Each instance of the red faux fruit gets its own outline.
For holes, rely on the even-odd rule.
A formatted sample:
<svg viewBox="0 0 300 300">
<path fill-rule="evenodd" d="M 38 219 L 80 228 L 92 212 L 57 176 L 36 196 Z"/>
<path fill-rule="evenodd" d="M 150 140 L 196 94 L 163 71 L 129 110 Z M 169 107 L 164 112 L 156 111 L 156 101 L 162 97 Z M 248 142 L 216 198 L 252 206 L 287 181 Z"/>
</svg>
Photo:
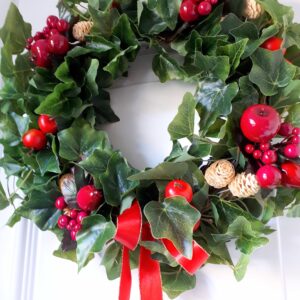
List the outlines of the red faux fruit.
<svg viewBox="0 0 300 300">
<path fill-rule="evenodd" d="M 265 143 L 271 140 L 278 132 L 280 128 L 281 122 L 280 116 L 276 110 L 272 107 L 268 105 L 262 104 L 257 104 L 249 107 L 244 111 L 240 121 L 240 126 L 243 133 L 246 138 L 253 142 L 260 143 Z"/>
<path fill-rule="evenodd" d="M 185 22 L 192 22 L 196 21 L 199 17 L 198 9 L 197 8 L 197 4 L 195 3 L 191 0 L 186 0 L 181 3 L 179 14 L 180 14 L 180 18 Z"/>
<path fill-rule="evenodd" d="M 36 33 L 33 38 L 36 42 L 37 41 L 40 40 L 44 38 L 44 36 L 43 32 L 36 32 Z"/>
<path fill-rule="evenodd" d="M 252 154 L 253 153 L 255 149 L 254 145 L 250 144 L 247 144 L 245 147 L 245 152 L 249 154 Z"/>
<path fill-rule="evenodd" d="M 48 49 L 47 41 L 44 39 L 38 39 L 31 47 L 31 54 L 33 61 L 36 66 L 41 67 L 47 68 L 52 65 L 51 64 L 50 55 Z"/>
<path fill-rule="evenodd" d="M 268 150 L 264 152 L 262 157 L 261 160 L 264 164 L 272 164 L 276 162 L 278 158 L 277 153 L 273 150 Z"/>
<path fill-rule="evenodd" d="M 76 219 L 78 224 L 81 224 L 84 218 L 88 216 L 88 213 L 84 212 L 85 211 L 80 211 L 78 214 Z"/>
<path fill-rule="evenodd" d="M 266 188 L 270 189 L 275 188 L 280 185 L 282 177 L 279 169 L 271 165 L 266 165 L 262 167 L 257 171 L 256 176 L 258 183 L 262 188 Z"/>
<path fill-rule="evenodd" d="M 49 31 L 49 36 L 56 35 L 54 34 L 59 34 L 59 31 L 57 29 L 53 28 Z"/>
<path fill-rule="evenodd" d="M 282 173 L 282 182 L 283 186 L 288 187 L 296 188 L 300 188 L 300 164 L 299 164 L 292 162 L 286 162 L 281 165 Z"/>
<path fill-rule="evenodd" d="M 71 219 L 68 224 L 71 228 L 72 230 L 77 224 L 76 220 Z"/>
<path fill-rule="evenodd" d="M 281 48 L 283 41 L 281 38 L 276 37 L 272 37 L 268 39 L 259 47 L 272 51 L 276 51 L 280 49 L 282 49 Z"/>
<path fill-rule="evenodd" d="M 69 24 L 66 20 L 62 19 L 61 19 L 57 22 L 56 27 L 56 28 L 59 32 L 64 33 L 68 30 L 69 26 Z"/>
<path fill-rule="evenodd" d="M 211 3 L 206 1 L 203 1 L 199 3 L 198 8 L 198 12 L 200 16 L 205 16 L 210 14 L 212 10 L 212 5 Z"/>
<path fill-rule="evenodd" d="M 80 208 L 85 211 L 92 211 L 98 208 L 102 200 L 103 196 L 101 192 L 94 187 L 96 186 L 90 185 L 86 185 L 80 189 L 77 195 L 77 203 Z"/>
<path fill-rule="evenodd" d="M 38 123 L 39 127 L 40 128 L 42 132 L 46 133 L 50 133 L 55 134 L 57 131 L 57 124 L 54 118 L 53 118 L 48 115 L 40 115 L 38 119 Z"/>
<path fill-rule="evenodd" d="M 66 208 L 67 207 L 67 203 L 66 203 L 64 198 L 65 197 L 61 196 L 57 198 L 55 202 L 55 206 L 58 210 L 62 210 Z"/>
<path fill-rule="evenodd" d="M 195 224 L 193 228 L 193 232 L 197 231 L 199 228 L 201 224 L 201 220 L 199 219 L 196 224 Z"/>
<path fill-rule="evenodd" d="M 67 230 L 70 231 L 72 230 L 72 227 L 69 223 L 66 227 Z"/>
<path fill-rule="evenodd" d="M 76 220 L 76 219 L 78 215 L 78 210 L 74 209 L 73 208 L 70 212 L 70 217 L 75 220 Z"/>
<path fill-rule="evenodd" d="M 165 198 L 173 197 L 177 196 L 181 196 L 185 198 L 189 203 L 192 201 L 193 195 L 192 187 L 186 182 L 182 180 L 176 179 L 178 180 L 174 180 L 168 183 L 165 189 Z"/>
<path fill-rule="evenodd" d="M 59 218 L 57 223 L 58 227 L 62 229 L 67 227 L 67 226 L 69 222 L 69 218 L 65 215 L 61 215 Z"/>
<path fill-rule="evenodd" d="M 69 44 L 68 39 L 64 36 L 60 34 L 54 34 L 48 38 L 48 51 L 53 54 L 58 55 L 63 55 L 67 53 L 69 49 Z"/>
<path fill-rule="evenodd" d="M 75 225 L 73 230 L 76 232 L 80 231 L 82 228 L 81 224 L 77 224 Z"/>
<path fill-rule="evenodd" d="M 300 144 L 300 136 L 298 135 L 296 135 L 294 136 L 290 139 L 290 141 L 293 145 L 294 144 Z"/>
<path fill-rule="evenodd" d="M 300 156 L 300 145 L 298 144 L 288 144 L 290 145 L 286 145 L 284 149 L 284 153 L 285 157 L 293 159 L 299 158 Z"/>
<path fill-rule="evenodd" d="M 260 146 L 260 150 L 262 151 L 266 151 L 270 149 L 270 143 L 261 143 Z"/>
<path fill-rule="evenodd" d="M 279 131 L 278 134 L 285 137 L 288 136 L 290 136 L 292 133 L 294 128 L 292 124 L 287 122 L 283 122 L 285 123 L 282 123 Z"/>
<path fill-rule="evenodd" d="M 253 155 L 254 159 L 258 159 L 257 160 L 261 158 L 262 156 L 262 152 L 259 150 L 255 150 L 253 153 Z"/>
<path fill-rule="evenodd" d="M 46 22 L 48 27 L 52 28 L 56 28 L 57 24 L 59 20 L 57 16 L 51 15 L 49 16 L 48 17 Z"/>
<path fill-rule="evenodd" d="M 213 5 L 214 5 L 218 4 L 218 0 L 205 0 L 211 3 Z"/>
<path fill-rule="evenodd" d="M 297 127 L 293 129 L 292 134 L 295 135 L 300 135 L 300 128 Z"/>
<path fill-rule="evenodd" d="M 73 229 L 70 233 L 70 236 L 73 241 L 76 241 L 76 236 L 77 232 L 74 230 Z"/>
<path fill-rule="evenodd" d="M 24 146 L 31 149 L 37 150 L 41 150 L 45 148 L 46 146 L 47 141 L 46 136 L 42 131 L 35 129 L 30 129 L 23 135 L 22 140 Z"/>
</svg>

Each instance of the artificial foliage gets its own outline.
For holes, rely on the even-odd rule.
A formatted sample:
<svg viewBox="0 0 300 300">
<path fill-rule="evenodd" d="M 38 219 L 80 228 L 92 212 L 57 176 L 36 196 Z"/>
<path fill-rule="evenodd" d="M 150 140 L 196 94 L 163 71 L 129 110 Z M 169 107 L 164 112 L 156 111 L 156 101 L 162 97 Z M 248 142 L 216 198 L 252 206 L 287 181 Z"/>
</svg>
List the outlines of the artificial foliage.
<svg viewBox="0 0 300 300">
<path fill-rule="evenodd" d="M 148 224 L 153 239 L 139 239 L 137 248 L 129 253 L 131 268 L 137 267 L 139 255 L 150 249 L 152 259 L 160 270 L 163 289 L 171 299 L 196 286 L 196 277 L 185 271 L 166 248 L 166 244 L 171 241 L 176 251 L 188 259 L 192 257 L 194 241 L 201 245 L 209 255 L 207 263 L 228 265 L 238 281 L 244 277 L 250 256 L 255 250 L 268 242 L 267 235 L 274 231 L 267 224 L 274 217 L 284 215 L 300 217 L 300 156 L 293 152 L 300 132 L 294 132 L 295 146 L 279 150 L 285 141 L 272 143 L 277 159 L 265 158 L 278 165 L 284 179 L 271 188 L 270 183 L 261 183 L 261 191 L 250 197 L 235 197 L 228 189 L 209 186 L 204 177 L 206 169 L 213 163 L 221 159 L 232 163 L 238 176 L 234 189 L 243 184 L 244 179 L 255 175 L 262 163 L 251 154 L 258 145 L 246 139 L 240 127 L 240 120 L 247 107 L 260 103 L 270 106 L 278 112 L 282 122 L 300 128 L 300 24 L 293 23 L 293 10 L 273 0 L 256 0 L 249 16 L 244 14 L 248 1 L 210 1 L 195 10 L 191 0 L 157 0 L 151 1 L 113 0 L 60 0 L 57 6 L 61 23 L 50 33 L 51 23 L 57 19 L 48 19 L 48 28 L 38 38 L 31 30 L 31 25 L 24 21 L 16 6 L 12 3 L 0 33 L 2 41 L 0 70 L 3 78 L 3 86 L 0 92 L 0 142 L 4 148 L 0 164 L 9 178 L 16 178 L 16 191 L 7 194 L 0 185 L 0 210 L 13 205 L 14 211 L 7 224 L 12 227 L 22 218 L 30 219 L 42 230 L 48 230 L 56 234 L 60 243 L 54 255 L 77 262 L 80 271 L 96 254 L 102 253 L 102 263 L 110 280 L 120 277 L 122 256 L 122 242 L 114 239 L 117 229 L 117 218 L 138 201 L 142 211 L 143 224 Z M 118 122 L 119 118 L 110 106 L 110 96 L 108 90 L 117 78 L 130 75 L 130 65 L 145 47 L 155 51 L 152 67 L 160 81 L 178 80 L 193 83 L 197 87 L 194 94 L 186 93 L 176 115 L 168 128 L 173 147 L 168 157 L 157 166 L 143 170 L 134 169 L 120 151 L 113 149 L 105 132 L 100 129 L 102 124 Z M 192 186 L 192 201 L 188 202 L 183 195 L 165 195 L 166 186 L 178 178 Z M 72 28 L 79 22 L 85 22 L 85 31 L 78 42 L 72 34 Z M 227 246 L 233 240 L 240 255 L 239 261 L 233 262 Z M 263 43 L 274 37 L 280 38 L 279 48 L 273 49 Z M 66 228 L 70 219 L 79 221 L 68 227 L 79 224 L 77 232 L 70 235 Z M 180 140 L 186 137 L 192 144 L 187 148 L 182 147 Z M 85 193 L 93 193 L 92 203 L 85 202 Z M 185 7 L 193 7 L 193 14 L 187 13 Z M 197 125 L 194 121 L 196 114 L 201 119 Z M 259 4 L 259 12 L 252 11 Z"/>
</svg>

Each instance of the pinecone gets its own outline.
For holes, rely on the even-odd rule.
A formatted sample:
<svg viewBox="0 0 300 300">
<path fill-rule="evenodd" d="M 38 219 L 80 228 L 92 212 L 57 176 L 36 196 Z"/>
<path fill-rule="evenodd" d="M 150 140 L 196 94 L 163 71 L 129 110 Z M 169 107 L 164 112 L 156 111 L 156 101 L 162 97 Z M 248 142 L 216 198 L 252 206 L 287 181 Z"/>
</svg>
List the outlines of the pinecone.
<svg viewBox="0 0 300 300">
<path fill-rule="evenodd" d="M 67 173 L 60 177 L 59 182 L 59 187 L 62 194 L 66 199 L 70 199 L 69 198 L 74 196 L 75 193 L 76 195 L 76 185 L 74 175 L 71 173 Z"/>
<path fill-rule="evenodd" d="M 208 184 L 213 187 L 219 189 L 225 187 L 234 179 L 235 175 L 235 170 L 233 164 L 228 161 L 223 159 L 224 160 L 219 160 L 215 162 L 206 170 L 205 174 L 205 178 Z"/>
<path fill-rule="evenodd" d="M 263 12 L 262 6 L 254 0 L 246 0 L 245 2 L 245 6 L 243 14 L 244 17 L 250 19 L 255 19 L 261 16 Z"/>
<path fill-rule="evenodd" d="M 248 174 L 247 175 L 244 171 L 243 173 L 237 175 L 229 185 L 228 187 L 232 194 L 237 197 L 240 198 L 246 198 L 252 196 L 253 196 L 259 192 L 260 188 L 255 175 L 250 173 Z"/>
<path fill-rule="evenodd" d="M 85 40 L 85 36 L 89 34 L 93 26 L 93 22 L 89 21 L 83 21 L 76 23 L 73 27 L 73 35 L 76 40 L 81 41 L 81 42 Z"/>
</svg>

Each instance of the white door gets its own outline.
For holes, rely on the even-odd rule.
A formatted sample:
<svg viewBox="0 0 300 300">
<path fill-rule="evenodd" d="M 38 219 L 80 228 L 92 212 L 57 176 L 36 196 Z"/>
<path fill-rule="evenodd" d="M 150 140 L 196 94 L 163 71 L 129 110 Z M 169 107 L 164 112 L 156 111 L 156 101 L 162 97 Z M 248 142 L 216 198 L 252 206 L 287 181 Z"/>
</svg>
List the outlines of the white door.
<svg viewBox="0 0 300 300">
<path fill-rule="evenodd" d="M 38 231 L 34 225 L 24 220 L 12 229 L 4 226 L 9 214 L 6 210 L 0 214 L 0 300 L 59 300 L 66 299 L 79 300 L 83 299 L 94 300 L 118 300 L 118 279 L 111 282 L 107 280 L 104 268 L 99 266 L 100 260 L 95 259 L 78 275 L 76 265 L 52 256 L 52 252 L 58 248 L 58 243 L 53 234 Z M 300 237 L 299 232 L 300 220 L 279 218 L 270 224 L 278 230 L 270 238 L 270 243 L 265 247 L 256 251 L 249 266 L 245 279 L 241 283 L 236 282 L 231 270 L 224 266 L 207 265 L 197 273 L 197 288 L 182 295 L 179 300 L 241 300 L 270 300 L 300 300 Z M 170 111 L 170 100 L 180 102 L 184 93 L 189 87 L 171 83 L 161 85 L 150 71 L 150 57 L 146 55 L 138 60 L 133 67 L 132 75 L 129 79 L 118 82 L 112 92 L 112 103 L 121 118 L 128 114 L 126 107 L 147 106 L 148 115 L 130 115 L 130 120 L 128 124 L 115 125 L 108 128 L 114 145 L 122 150 L 133 165 L 140 168 L 146 165 L 150 166 L 160 162 L 168 151 L 170 146 L 167 142 L 158 144 L 157 141 L 168 141 L 167 130 L 167 125 L 175 114 L 177 107 Z M 47 15 L 56 14 L 56 0 L 20 0 L 13 2 L 17 3 L 26 21 L 33 24 L 33 33 L 43 28 Z M 134 270 L 132 300 L 139 300 L 137 272 Z M 1 25 L 10 0 L 0 0 L 0 23 Z M 297 17 L 300 22 L 300 0 L 282 0 L 282 2 L 293 5 L 297 13 Z M 134 132 L 131 136 L 138 135 L 144 137 L 140 142 L 136 139 L 129 142 L 121 136 Z M 153 117 L 158 114 L 163 123 L 158 123 Z M 143 104 L 139 103 L 134 99 L 140 99 L 143 94 Z M 0 173 L 1 181 L 5 183 L 4 174 Z M 118 101 L 122 96 L 122 106 L 118 106 Z M 160 101 L 160 105 L 155 105 L 155 101 Z M 154 109 L 159 106 L 159 110 Z"/>
</svg>

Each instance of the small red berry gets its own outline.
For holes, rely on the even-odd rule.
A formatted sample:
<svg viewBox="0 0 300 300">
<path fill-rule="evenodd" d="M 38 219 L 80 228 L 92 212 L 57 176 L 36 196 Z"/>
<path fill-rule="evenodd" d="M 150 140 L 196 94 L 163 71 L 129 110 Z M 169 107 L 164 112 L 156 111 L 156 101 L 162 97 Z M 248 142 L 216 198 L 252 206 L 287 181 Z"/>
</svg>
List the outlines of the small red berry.
<svg viewBox="0 0 300 300">
<path fill-rule="evenodd" d="M 282 123 L 279 131 L 278 134 L 285 137 L 285 136 L 289 136 L 291 135 L 294 128 L 292 124 L 287 122 L 283 122 L 285 123 Z"/>
<path fill-rule="evenodd" d="M 199 3 L 198 8 L 198 12 L 200 16 L 205 16 L 210 14 L 212 10 L 212 6 L 210 2 L 204 1 L 203 1 Z"/>
<path fill-rule="evenodd" d="M 280 185 L 282 176 L 280 170 L 277 168 L 271 165 L 265 165 L 258 170 L 256 174 L 256 177 L 259 184 L 262 188 L 268 188 L 270 189 L 275 188 Z"/>
<path fill-rule="evenodd" d="M 275 37 L 271 37 L 263 43 L 260 47 L 271 51 L 276 51 L 280 49 L 282 45 L 283 40 L 281 38 Z"/>
<path fill-rule="evenodd" d="M 40 39 L 34 43 L 31 48 L 31 54 L 34 64 L 39 67 L 44 67 L 46 68 L 50 66 L 51 64 L 50 55 L 48 51 L 47 41 L 43 39 Z"/>
<path fill-rule="evenodd" d="M 262 157 L 262 152 L 259 150 L 255 150 L 253 153 L 253 157 L 258 160 L 259 159 Z"/>
<path fill-rule="evenodd" d="M 192 22 L 196 21 L 199 17 L 198 9 L 197 8 L 197 4 L 196 4 L 191 0 L 186 0 L 182 2 L 180 8 L 180 12 L 179 12 L 181 19 L 185 22 Z"/>
<path fill-rule="evenodd" d="M 46 147 L 47 140 L 45 135 L 42 131 L 35 129 L 29 129 L 23 136 L 22 141 L 24 146 L 35 150 L 41 150 Z"/>
<path fill-rule="evenodd" d="M 76 241 L 76 236 L 77 232 L 74 230 L 73 229 L 70 233 L 71 239 L 74 241 Z"/>
<path fill-rule="evenodd" d="M 66 228 L 68 231 L 72 231 L 72 227 L 69 223 L 66 227 Z"/>
<path fill-rule="evenodd" d="M 209 2 L 213 5 L 214 5 L 218 4 L 218 0 L 204 0 Z"/>
<path fill-rule="evenodd" d="M 43 28 L 43 34 L 45 35 L 50 33 L 50 28 L 47 26 Z"/>
<path fill-rule="evenodd" d="M 64 198 L 65 197 L 61 196 L 57 198 L 55 202 L 55 206 L 58 210 L 62 210 L 66 208 L 67 207 L 67 203 L 66 203 Z"/>
<path fill-rule="evenodd" d="M 61 215 L 59 218 L 57 223 L 58 227 L 62 229 L 67 227 L 69 220 L 69 218 L 65 215 Z"/>
<path fill-rule="evenodd" d="M 55 134 L 57 131 L 57 124 L 54 118 L 53 118 L 48 115 L 40 115 L 38 119 L 38 123 L 39 127 L 40 128 L 42 132 L 46 133 L 50 133 Z"/>
<path fill-rule="evenodd" d="M 249 154 L 252 154 L 253 153 L 255 149 L 254 145 L 250 144 L 247 144 L 245 147 L 245 152 Z"/>
<path fill-rule="evenodd" d="M 73 230 L 76 232 L 79 232 L 82 228 L 81 224 L 77 224 L 75 225 Z"/>
<path fill-rule="evenodd" d="M 300 128 L 296 127 L 295 127 L 292 132 L 293 135 L 300 135 Z"/>
<path fill-rule="evenodd" d="M 33 37 L 31 37 L 26 40 L 27 44 L 31 45 L 34 41 Z"/>
<path fill-rule="evenodd" d="M 36 32 L 36 33 L 33 38 L 36 42 L 37 41 L 44 38 L 44 36 L 43 32 Z"/>
<path fill-rule="evenodd" d="M 168 183 L 165 189 L 165 198 L 173 197 L 177 196 L 181 196 L 185 198 L 188 202 L 191 202 L 193 197 L 193 191 L 191 185 L 186 182 L 182 180 L 176 179 L 178 180 L 174 180 Z"/>
<path fill-rule="evenodd" d="M 92 211 L 98 208 L 100 204 L 103 197 L 102 192 L 96 189 L 95 186 L 91 185 L 86 185 L 80 189 L 77 195 L 77 203 L 80 208 L 85 211 Z"/>
<path fill-rule="evenodd" d="M 72 229 L 77 225 L 77 224 L 76 220 L 71 219 L 68 224 L 68 226 L 69 224 Z"/>
<path fill-rule="evenodd" d="M 300 157 L 300 145 L 298 144 L 290 144 L 286 146 L 285 145 L 284 152 L 285 157 L 293 159 Z"/>
<path fill-rule="evenodd" d="M 262 151 L 266 151 L 270 149 L 270 143 L 261 143 L 260 146 L 260 150 Z"/>
<path fill-rule="evenodd" d="M 78 210 L 74 209 L 73 208 L 70 212 L 70 216 L 72 219 L 76 219 L 78 215 Z"/>
<path fill-rule="evenodd" d="M 53 28 L 49 31 L 49 36 L 56 35 L 54 34 L 59 34 L 59 31 L 57 29 Z"/>
<path fill-rule="evenodd" d="M 267 151 L 263 153 L 263 155 L 261 159 L 264 164 L 272 164 L 276 162 L 278 158 L 277 153 L 273 150 L 267 150 Z"/>
<path fill-rule="evenodd" d="M 81 224 L 83 219 L 88 216 L 88 213 L 84 212 L 85 211 L 80 211 L 77 216 L 77 220 L 76 218 L 78 224 Z"/>
<path fill-rule="evenodd" d="M 300 144 L 300 136 L 298 135 L 296 135 L 292 137 L 290 141 L 292 144 Z"/>
<path fill-rule="evenodd" d="M 61 19 L 57 22 L 56 27 L 56 28 L 59 32 L 64 33 L 68 30 L 69 26 L 69 24 L 66 20 L 62 19 Z"/>
<path fill-rule="evenodd" d="M 289 162 L 286 162 L 281 165 L 282 173 L 282 182 L 283 186 L 295 188 L 300 188 L 300 164 L 288 161 Z"/>
<path fill-rule="evenodd" d="M 64 36 L 60 34 L 56 34 L 51 36 L 50 36 L 48 40 L 48 51 L 53 54 L 58 55 L 63 55 L 67 53 L 69 49 L 69 44 L 68 39 Z"/>
<path fill-rule="evenodd" d="M 56 28 L 57 24 L 59 20 L 57 16 L 51 15 L 47 18 L 47 21 L 46 22 L 48 27 L 52 28 Z"/>
</svg>

